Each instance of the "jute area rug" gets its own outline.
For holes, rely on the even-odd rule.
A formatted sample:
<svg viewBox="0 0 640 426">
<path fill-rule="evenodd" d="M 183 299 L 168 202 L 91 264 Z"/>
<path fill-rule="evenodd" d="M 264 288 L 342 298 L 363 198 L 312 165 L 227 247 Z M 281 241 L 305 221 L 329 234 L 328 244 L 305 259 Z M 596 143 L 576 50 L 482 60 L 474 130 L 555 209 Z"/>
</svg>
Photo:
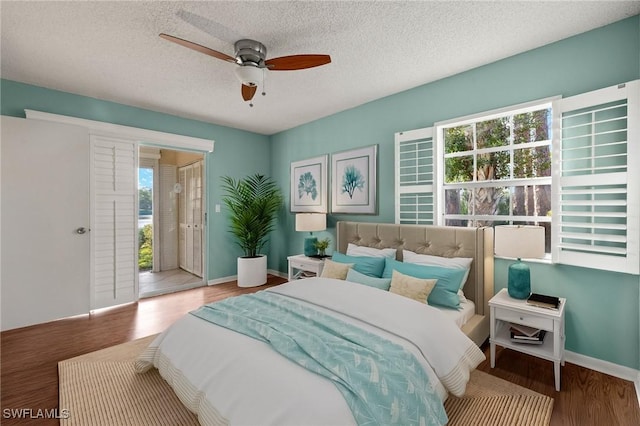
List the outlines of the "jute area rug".
<svg viewBox="0 0 640 426">
<path fill-rule="evenodd" d="M 61 425 L 133 425 L 137 426 L 176 425 L 198 425 L 197 418 L 183 406 L 172 390 L 155 369 L 145 374 L 136 374 L 133 370 L 133 361 L 155 336 L 144 338 L 60 362 L 58 366 L 59 374 L 59 408 L 69 410 L 70 418 L 61 421 Z M 460 398 L 450 396 L 444 405 L 450 420 L 448 425 L 515 426 L 541 426 L 549 424 L 553 407 L 553 399 L 476 370 L 472 374 L 465 396 Z"/>
</svg>

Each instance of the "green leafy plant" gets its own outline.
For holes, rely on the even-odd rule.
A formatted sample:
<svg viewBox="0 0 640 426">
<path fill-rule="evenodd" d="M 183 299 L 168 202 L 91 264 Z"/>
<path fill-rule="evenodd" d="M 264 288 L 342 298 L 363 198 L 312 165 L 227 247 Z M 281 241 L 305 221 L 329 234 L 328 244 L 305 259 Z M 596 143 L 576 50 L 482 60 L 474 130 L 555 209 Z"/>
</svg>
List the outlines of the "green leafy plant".
<svg viewBox="0 0 640 426">
<path fill-rule="evenodd" d="M 314 243 L 314 247 L 318 250 L 319 254 L 323 255 L 325 251 L 329 246 L 330 242 L 330 238 L 325 238 L 323 239 L 318 240 Z"/>
<path fill-rule="evenodd" d="M 153 233 L 153 229 L 151 224 L 146 224 L 143 228 L 139 229 L 139 233 L 138 237 L 139 241 L 138 246 L 139 246 L 138 263 L 140 270 L 148 270 L 152 268 L 153 264 L 153 254 L 152 245 Z"/>
<path fill-rule="evenodd" d="M 283 197 L 280 190 L 272 179 L 259 174 L 236 180 L 228 176 L 222 176 L 222 190 L 224 191 L 223 202 L 230 212 L 230 231 L 236 238 L 236 242 L 242 249 L 245 257 L 258 257 L 260 251 L 266 242 L 269 234 L 274 228 L 274 219 L 283 202 Z"/>
</svg>

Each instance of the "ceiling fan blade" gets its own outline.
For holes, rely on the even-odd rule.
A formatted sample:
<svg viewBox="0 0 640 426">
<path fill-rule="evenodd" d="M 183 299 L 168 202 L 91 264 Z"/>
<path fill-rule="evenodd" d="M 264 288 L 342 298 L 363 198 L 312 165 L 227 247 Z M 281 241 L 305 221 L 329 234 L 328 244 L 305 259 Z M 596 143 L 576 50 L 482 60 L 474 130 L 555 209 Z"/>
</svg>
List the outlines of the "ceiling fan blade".
<svg viewBox="0 0 640 426">
<path fill-rule="evenodd" d="M 242 96 L 245 101 L 250 101 L 254 96 L 257 89 L 257 86 L 252 86 L 244 85 L 244 83 L 241 87 Z"/>
<path fill-rule="evenodd" d="M 229 62 L 236 63 L 236 59 L 228 55 L 209 48 L 174 36 L 163 33 L 162 32 L 159 36 L 164 39 L 171 41 L 180 45 L 197 51 L 216 58 Z"/>
<path fill-rule="evenodd" d="M 272 71 L 280 71 L 297 70 L 311 68 L 327 64 L 331 62 L 331 59 L 329 55 L 308 54 L 302 54 L 300 55 L 295 55 L 273 58 L 265 61 L 265 64 L 268 69 Z"/>
</svg>

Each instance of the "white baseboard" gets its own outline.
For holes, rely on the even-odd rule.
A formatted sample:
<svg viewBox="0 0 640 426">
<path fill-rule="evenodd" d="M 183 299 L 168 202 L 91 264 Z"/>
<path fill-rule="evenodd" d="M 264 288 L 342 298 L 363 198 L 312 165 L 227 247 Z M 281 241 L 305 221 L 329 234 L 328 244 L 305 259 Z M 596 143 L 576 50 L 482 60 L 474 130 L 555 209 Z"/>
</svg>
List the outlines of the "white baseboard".
<svg viewBox="0 0 640 426">
<path fill-rule="evenodd" d="M 226 283 L 230 281 L 236 281 L 237 279 L 237 275 L 234 275 L 230 276 L 208 280 L 208 285 L 216 285 Z M 268 269 L 266 273 L 286 279 L 288 278 L 288 274 L 287 273 L 283 273 L 279 271 Z"/>
<path fill-rule="evenodd" d="M 223 277 L 210 280 L 209 279 L 207 285 L 216 285 L 226 283 L 232 281 L 236 281 L 237 279 L 237 275 L 233 275 L 231 276 Z"/>
<path fill-rule="evenodd" d="M 640 370 L 638 370 L 606 361 L 590 357 L 569 351 L 565 351 L 565 360 L 571 363 L 622 379 L 634 382 L 637 392 L 640 385 Z"/>
<path fill-rule="evenodd" d="M 279 271 L 269 269 L 267 272 L 270 274 L 281 278 L 288 279 L 288 273 L 284 273 Z"/>
<path fill-rule="evenodd" d="M 638 376 L 634 383 L 635 384 L 635 388 L 637 399 L 638 397 L 638 403 L 640 407 L 640 373 L 638 373 Z"/>
</svg>

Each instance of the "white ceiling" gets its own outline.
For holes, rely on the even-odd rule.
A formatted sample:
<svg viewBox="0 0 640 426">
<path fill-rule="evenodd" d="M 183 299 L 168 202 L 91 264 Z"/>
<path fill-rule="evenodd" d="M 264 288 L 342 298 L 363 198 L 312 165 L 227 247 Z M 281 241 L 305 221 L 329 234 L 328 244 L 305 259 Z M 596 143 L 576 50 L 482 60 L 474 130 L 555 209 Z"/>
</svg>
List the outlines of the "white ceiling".
<svg viewBox="0 0 640 426">
<path fill-rule="evenodd" d="M 1 74 L 3 78 L 265 134 L 273 134 L 365 103 L 611 23 L 640 13 L 640 1 L 569 1 L 531 2 L 492 1 L 453 2 L 325 1 L 88 2 L 73 1 L 58 2 L 2 1 L 0 5 L 1 23 Z M 304 53 L 331 54 L 332 63 L 318 68 L 296 71 L 267 72 L 265 98 L 257 91 L 253 109 L 242 100 L 233 65 L 158 38 L 162 31 L 234 56 L 233 42 L 241 38 L 252 38 L 267 45 L 267 58 Z"/>
</svg>

